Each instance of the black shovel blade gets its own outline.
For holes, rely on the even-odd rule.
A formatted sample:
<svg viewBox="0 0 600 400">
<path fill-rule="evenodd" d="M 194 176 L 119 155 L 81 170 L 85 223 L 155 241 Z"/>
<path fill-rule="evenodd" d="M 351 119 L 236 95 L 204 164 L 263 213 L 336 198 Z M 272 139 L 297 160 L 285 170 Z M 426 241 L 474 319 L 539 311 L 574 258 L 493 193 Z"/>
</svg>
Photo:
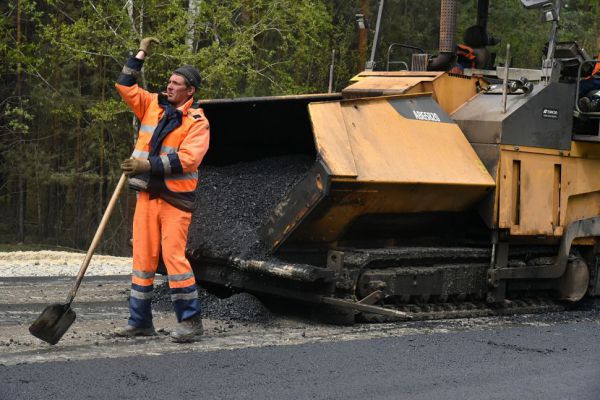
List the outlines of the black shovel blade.
<svg viewBox="0 0 600 400">
<path fill-rule="evenodd" d="M 75 312 L 71 309 L 69 304 L 53 304 L 46 307 L 38 318 L 33 322 L 29 328 L 30 333 L 34 336 L 52 345 L 56 344 L 73 323 L 75 320 L 76 316 Z"/>
</svg>

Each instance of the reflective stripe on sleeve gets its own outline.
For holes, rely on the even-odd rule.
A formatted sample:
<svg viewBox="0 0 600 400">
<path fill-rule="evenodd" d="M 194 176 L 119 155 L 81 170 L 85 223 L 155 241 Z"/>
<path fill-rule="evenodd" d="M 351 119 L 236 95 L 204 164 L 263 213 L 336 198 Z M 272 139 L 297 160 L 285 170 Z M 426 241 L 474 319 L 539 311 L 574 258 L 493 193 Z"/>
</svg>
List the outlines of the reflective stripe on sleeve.
<svg viewBox="0 0 600 400">
<path fill-rule="evenodd" d="M 137 149 L 133 151 L 132 156 L 133 157 L 148 159 L 149 155 L 149 152 L 145 151 L 137 150 Z"/>
<path fill-rule="evenodd" d="M 139 130 L 142 131 L 153 133 L 156 127 L 157 126 L 147 125 L 143 124 L 145 125 L 141 125 Z"/>
<path fill-rule="evenodd" d="M 140 71 L 133 69 L 126 65 L 124 65 L 121 72 L 124 74 L 128 75 L 132 75 L 136 77 L 137 77 L 140 75 Z"/>
<path fill-rule="evenodd" d="M 162 146 L 161 149 L 161 153 L 164 154 L 173 154 L 177 153 L 177 148 L 169 146 Z"/>
<path fill-rule="evenodd" d="M 148 186 L 148 180 L 142 179 L 139 178 L 134 176 L 130 176 L 128 179 L 129 185 L 132 189 L 137 190 L 147 190 Z"/>
<path fill-rule="evenodd" d="M 171 176 L 164 178 L 166 179 L 174 181 L 185 180 L 197 179 L 198 177 L 198 173 L 196 172 L 192 172 L 194 173 L 181 174 L 171 175 Z"/>
<path fill-rule="evenodd" d="M 164 172 L 164 175 L 170 175 L 171 173 L 171 165 L 168 156 L 164 155 L 160 156 L 160 158 L 162 163 Z"/>
</svg>

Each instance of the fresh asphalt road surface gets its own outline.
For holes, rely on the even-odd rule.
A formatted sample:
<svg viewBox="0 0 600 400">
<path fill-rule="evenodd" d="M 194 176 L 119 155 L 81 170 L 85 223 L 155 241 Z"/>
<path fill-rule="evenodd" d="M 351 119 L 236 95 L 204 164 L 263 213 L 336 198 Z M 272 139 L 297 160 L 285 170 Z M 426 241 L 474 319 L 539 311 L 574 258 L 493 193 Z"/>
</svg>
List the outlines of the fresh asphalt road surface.
<svg viewBox="0 0 600 400">
<path fill-rule="evenodd" d="M 538 323 L 479 330 L 438 331 L 364 340 L 334 341 L 237 349 L 104 359 L 100 358 L 77 361 L 8 365 L 0 366 L 0 400 L 34 399 L 324 399 L 503 399 L 551 400 L 555 399 L 600 400 L 600 323 L 598 318 L 576 318 L 555 323 Z"/>
</svg>

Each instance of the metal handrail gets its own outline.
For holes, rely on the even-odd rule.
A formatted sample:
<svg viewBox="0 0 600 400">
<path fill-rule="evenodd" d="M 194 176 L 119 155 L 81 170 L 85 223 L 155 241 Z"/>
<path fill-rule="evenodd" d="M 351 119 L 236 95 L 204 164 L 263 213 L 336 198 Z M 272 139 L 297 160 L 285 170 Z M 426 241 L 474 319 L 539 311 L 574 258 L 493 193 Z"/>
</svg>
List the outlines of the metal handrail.
<svg viewBox="0 0 600 400">
<path fill-rule="evenodd" d="M 403 66 L 405 71 L 410 71 L 410 69 L 407 62 L 403 61 L 390 61 L 392 62 L 388 62 L 386 66 L 386 71 L 389 71 L 389 68 L 390 64 L 399 64 Z M 401 68 L 400 70 L 402 70 Z"/>
<path fill-rule="evenodd" d="M 406 44 L 400 43 L 393 43 L 388 47 L 387 56 L 386 70 L 389 71 L 389 65 L 392 64 L 403 63 L 405 64 L 407 68 L 405 69 L 409 70 L 408 65 L 406 62 L 398 61 L 394 61 L 390 62 L 390 56 L 392 49 L 396 46 L 414 50 L 419 51 L 417 52 L 422 53 L 426 52 L 422 49 L 418 47 Z"/>
</svg>

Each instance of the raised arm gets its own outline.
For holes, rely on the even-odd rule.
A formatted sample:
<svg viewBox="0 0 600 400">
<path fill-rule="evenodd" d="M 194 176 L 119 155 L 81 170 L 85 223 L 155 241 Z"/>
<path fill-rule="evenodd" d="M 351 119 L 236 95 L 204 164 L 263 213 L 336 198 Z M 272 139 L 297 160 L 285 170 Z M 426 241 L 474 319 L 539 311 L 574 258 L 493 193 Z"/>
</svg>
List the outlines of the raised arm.
<svg viewBox="0 0 600 400">
<path fill-rule="evenodd" d="M 145 112 L 153 98 L 154 95 L 143 89 L 138 86 L 137 81 L 144 62 L 145 57 L 149 55 L 150 48 L 153 43 L 159 44 L 158 39 L 151 37 L 142 39 L 140 43 L 140 48 L 135 57 L 130 57 L 125 64 L 117 81 L 115 86 L 122 98 L 140 120 L 143 118 Z"/>
</svg>

